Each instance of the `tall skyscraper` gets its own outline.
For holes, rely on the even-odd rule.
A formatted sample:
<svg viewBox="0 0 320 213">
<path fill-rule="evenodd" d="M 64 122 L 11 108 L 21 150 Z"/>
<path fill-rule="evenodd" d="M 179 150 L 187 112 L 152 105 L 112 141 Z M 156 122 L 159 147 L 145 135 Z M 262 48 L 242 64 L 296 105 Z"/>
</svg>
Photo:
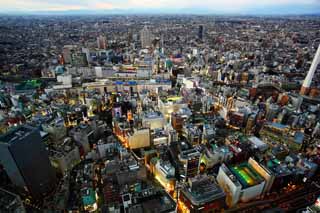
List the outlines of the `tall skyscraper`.
<svg viewBox="0 0 320 213">
<path fill-rule="evenodd" d="M 317 51 L 310 68 L 307 75 L 301 88 L 300 94 L 303 95 L 307 95 L 310 91 L 310 89 L 313 77 L 318 66 L 320 62 L 320 46 L 319 44 Z"/>
<path fill-rule="evenodd" d="M 203 39 L 204 29 L 203 25 L 200 25 L 198 29 L 198 39 L 201 40 Z"/>
<path fill-rule="evenodd" d="M 152 44 L 153 36 L 151 32 L 150 31 L 146 25 L 140 32 L 140 34 L 141 44 L 142 48 L 150 47 Z"/>
<path fill-rule="evenodd" d="M 98 49 L 107 49 L 107 40 L 105 36 L 101 35 L 98 37 L 97 38 L 97 43 Z"/>
<path fill-rule="evenodd" d="M 2 164 L 12 183 L 18 187 L 25 190 L 26 193 L 30 195 L 35 199 L 41 199 L 44 195 L 52 190 L 55 185 L 56 177 L 55 172 L 50 162 L 46 148 L 42 141 L 39 130 L 33 128 L 28 126 L 21 126 L 0 137 L 0 164 Z"/>
<path fill-rule="evenodd" d="M 82 53 L 84 53 L 86 58 L 87 62 L 90 63 L 92 62 L 92 58 L 91 57 L 89 48 L 82 48 Z"/>
<path fill-rule="evenodd" d="M 72 57 L 71 53 L 71 49 L 70 47 L 66 45 L 66 46 L 63 47 L 62 55 L 62 59 L 63 63 L 61 64 L 70 63 L 71 63 L 72 59 L 71 57 Z"/>
</svg>

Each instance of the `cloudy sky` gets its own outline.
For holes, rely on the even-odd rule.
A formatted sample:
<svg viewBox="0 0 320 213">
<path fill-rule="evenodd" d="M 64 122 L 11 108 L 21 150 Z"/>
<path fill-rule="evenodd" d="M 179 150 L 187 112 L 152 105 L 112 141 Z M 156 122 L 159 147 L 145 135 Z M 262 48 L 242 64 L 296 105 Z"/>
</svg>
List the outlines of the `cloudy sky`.
<svg viewBox="0 0 320 213">
<path fill-rule="evenodd" d="M 119 9 L 124 10 L 151 10 L 163 12 L 167 11 L 183 11 L 183 9 L 187 9 L 190 11 L 206 11 L 232 13 L 238 13 L 252 11 L 267 11 L 285 13 L 289 13 L 293 11 L 304 13 L 309 13 L 320 12 L 320 0 L 0 0 L 0 11 L 57 11 L 80 10 L 115 10 Z"/>
</svg>

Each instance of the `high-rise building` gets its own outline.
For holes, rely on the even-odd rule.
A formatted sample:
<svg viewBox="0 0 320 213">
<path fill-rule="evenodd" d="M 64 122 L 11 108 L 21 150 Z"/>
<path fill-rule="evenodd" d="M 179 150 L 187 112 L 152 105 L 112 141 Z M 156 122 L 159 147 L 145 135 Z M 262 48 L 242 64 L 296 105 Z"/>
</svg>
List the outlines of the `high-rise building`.
<svg viewBox="0 0 320 213">
<path fill-rule="evenodd" d="M 320 62 L 320 44 L 319 46 L 310 68 L 305 79 L 300 91 L 300 94 L 303 95 L 307 95 L 310 91 L 311 83 L 318 66 Z"/>
<path fill-rule="evenodd" d="M 266 115 L 266 119 L 269 121 L 273 121 L 274 117 L 275 119 L 277 115 L 279 110 L 279 106 L 276 104 L 269 104 L 271 105 L 267 105 Z"/>
<path fill-rule="evenodd" d="M 171 121 L 172 125 L 175 130 L 179 131 L 183 128 L 184 120 L 182 116 L 180 114 L 176 113 L 172 113 L 171 117 Z"/>
<path fill-rule="evenodd" d="M 151 32 L 150 31 L 146 25 L 140 32 L 140 34 L 141 44 L 142 48 L 150 47 L 152 44 L 153 36 Z"/>
<path fill-rule="evenodd" d="M 88 64 L 87 58 L 85 53 L 77 52 L 78 53 L 73 53 L 71 59 L 72 59 L 71 63 L 73 66 L 80 67 L 87 66 Z"/>
<path fill-rule="evenodd" d="M 60 64 L 62 61 L 62 64 L 68 64 L 73 63 L 73 56 L 76 52 L 77 50 L 77 46 L 75 45 L 66 45 L 63 47 L 62 54 L 62 58 L 59 60 L 61 61 Z"/>
<path fill-rule="evenodd" d="M 239 112 L 235 112 L 233 111 L 229 113 L 229 124 L 234 127 L 237 128 L 241 128 L 243 126 L 244 122 L 244 113 Z"/>
<path fill-rule="evenodd" d="M 203 39 L 204 29 L 203 25 L 200 25 L 198 29 L 198 39 L 201 40 Z"/>
<path fill-rule="evenodd" d="M 82 53 L 84 53 L 87 61 L 89 63 L 93 62 L 92 61 L 92 60 L 89 48 L 82 48 Z"/>
<path fill-rule="evenodd" d="M 71 63 L 72 59 L 71 56 L 72 58 L 71 53 L 71 48 L 68 47 L 70 46 L 65 46 L 64 48 L 63 46 L 62 55 L 62 60 L 61 58 L 62 64 L 66 63 L 68 63 L 66 64 Z"/>
<path fill-rule="evenodd" d="M 28 194 L 32 196 L 35 199 L 41 199 L 46 194 L 52 190 L 55 185 L 56 177 L 53 167 L 51 166 L 47 151 L 41 137 L 39 130 L 33 128 L 28 126 L 21 126 L 0 137 L 0 164 L 2 164 L 13 184 L 22 189 Z"/>
<path fill-rule="evenodd" d="M 179 156 L 180 161 L 184 164 L 185 173 L 184 177 L 187 178 L 193 177 L 197 175 L 199 171 L 200 157 L 201 153 L 194 148 L 190 148 L 192 149 L 188 149 L 183 151 L 182 150 Z"/>
<path fill-rule="evenodd" d="M 251 134 L 249 133 L 253 132 L 255 124 L 256 114 L 251 114 L 248 118 L 246 125 L 246 129 L 245 130 L 247 134 Z"/>
<path fill-rule="evenodd" d="M 98 37 L 97 38 L 97 43 L 98 49 L 107 49 L 107 40 L 105 36 L 101 35 Z"/>
</svg>

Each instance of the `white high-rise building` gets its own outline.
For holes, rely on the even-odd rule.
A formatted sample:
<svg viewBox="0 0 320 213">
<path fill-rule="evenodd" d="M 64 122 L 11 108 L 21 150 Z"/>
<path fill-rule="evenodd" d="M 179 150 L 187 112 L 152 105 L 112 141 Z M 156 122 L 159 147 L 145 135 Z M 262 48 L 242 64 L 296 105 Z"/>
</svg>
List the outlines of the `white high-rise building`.
<svg viewBox="0 0 320 213">
<path fill-rule="evenodd" d="M 87 62 L 90 63 L 92 62 L 92 59 L 90 55 L 90 51 L 89 48 L 82 48 L 82 54 L 83 52 L 86 56 Z"/>
<path fill-rule="evenodd" d="M 150 47 L 152 44 L 153 36 L 151 32 L 150 31 L 146 25 L 140 32 L 140 34 L 141 44 L 142 48 Z"/>
<path fill-rule="evenodd" d="M 301 88 L 300 94 L 305 95 L 307 95 L 310 91 L 311 83 L 318 66 L 320 62 L 320 46 L 319 44 L 317 51 L 313 60 L 310 68 L 305 79 Z"/>
</svg>

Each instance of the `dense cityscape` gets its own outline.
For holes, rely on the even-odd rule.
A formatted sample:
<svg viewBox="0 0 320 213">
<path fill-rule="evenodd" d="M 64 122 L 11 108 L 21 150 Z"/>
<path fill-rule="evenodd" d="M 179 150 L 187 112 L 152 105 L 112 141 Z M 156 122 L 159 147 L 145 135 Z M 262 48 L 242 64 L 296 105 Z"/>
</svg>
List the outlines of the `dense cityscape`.
<svg viewBox="0 0 320 213">
<path fill-rule="evenodd" d="M 172 15 L 27 15 L 23 16 L 5 15 L 0 17 L 0 213 L 40 213 L 89 212 L 104 213 L 243 212 L 300 212 L 311 213 L 320 212 L 320 60 L 320 16 L 246 16 Z"/>
</svg>

